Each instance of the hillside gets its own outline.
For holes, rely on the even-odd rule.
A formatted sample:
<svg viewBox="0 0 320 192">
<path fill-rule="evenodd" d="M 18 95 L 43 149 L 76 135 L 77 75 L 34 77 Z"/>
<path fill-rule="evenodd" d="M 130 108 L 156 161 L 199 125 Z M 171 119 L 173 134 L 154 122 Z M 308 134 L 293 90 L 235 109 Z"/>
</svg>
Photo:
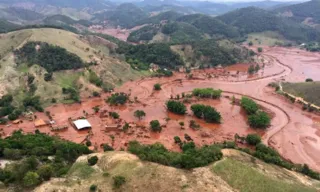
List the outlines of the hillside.
<svg viewBox="0 0 320 192">
<path fill-rule="evenodd" d="M 93 20 L 97 20 L 101 22 L 107 21 L 108 24 L 116 26 L 116 27 L 119 26 L 123 28 L 129 28 L 134 27 L 136 22 L 146 18 L 148 17 L 147 13 L 146 13 L 140 8 L 131 3 L 125 3 L 120 5 L 114 10 L 112 10 L 96 14 Z"/>
<path fill-rule="evenodd" d="M 30 10 L 19 8 L 10 7 L 8 8 L 0 8 L 0 17 L 1 19 L 5 19 L 10 21 L 22 24 L 27 24 L 35 22 L 41 20 L 43 17 L 43 15 L 39 13 Z"/>
<path fill-rule="evenodd" d="M 274 10 L 274 12 L 282 16 L 290 18 L 298 22 L 302 22 L 311 23 L 309 24 L 315 23 L 320 24 L 320 1 L 318 0 L 312 0 L 310 1 L 298 4 L 282 7 Z"/>
<path fill-rule="evenodd" d="M 311 27 L 305 26 L 299 23 L 277 16 L 270 12 L 260 9 L 252 7 L 244 8 L 216 17 L 220 20 L 227 24 L 238 28 L 243 35 L 256 32 L 273 31 L 278 32 L 287 39 L 290 40 L 301 42 L 318 41 L 320 38 L 320 33 Z"/>
<path fill-rule="evenodd" d="M 0 19 L 0 33 L 3 33 L 16 29 L 20 27 L 19 25 L 6 21 L 8 20 Z"/>
<path fill-rule="evenodd" d="M 294 95 L 298 97 L 302 97 L 305 100 L 314 104 L 318 106 L 320 106 L 319 94 L 320 92 L 320 82 L 305 82 L 301 83 L 283 83 L 282 86 L 284 91 Z"/>
<path fill-rule="evenodd" d="M 72 87 L 79 91 L 80 95 L 87 97 L 91 95 L 93 91 L 100 91 L 104 88 L 117 86 L 123 82 L 133 79 L 139 76 L 138 72 L 132 70 L 128 64 L 119 60 L 115 57 L 109 56 L 109 49 L 103 46 L 107 40 L 100 39 L 99 41 L 94 41 L 94 38 L 89 38 L 86 36 L 80 36 L 70 32 L 57 29 L 45 28 L 47 29 L 29 29 L 3 34 L 0 40 L 0 53 L 1 57 L 0 64 L 2 69 L 0 74 L 1 84 L 0 91 L 2 95 L 8 91 L 15 94 L 14 100 L 18 103 L 23 100 L 26 96 L 25 90 L 29 89 L 30 85 L 25 84 L 24 79 L 31 73 L 34 77 L 34 84 L 36 88 L 33 95 L 40 95 L 42 102 L 46 105 L 50 104 L 53 97 L 58 102 L 72 102 L 72 100 L 65 100 L 66 96 L 62 92 L 62 88 L 68 88 Z M 83 63 L 97 63 L 89 66 L 89 72 L 83 68 L 76 70 L 59 70 L 52 73 L 52 80 L 46 81 L 45 78 L 46 70 L 38 65 L 31 65 L 36 63 L 30 63 L 31 59 L 26 63 L 20 61 L 17 66 L 17 61 L 14 57 L 12 47 L 14 50 L 22 47 L 28 42 L 39 42 L 47 42 L 47 44 L 56 46 L 47 50 L 57 51 L 55 56 L 62 53 L 64 49 L 69 53 L 74 55 L 80 59 Z M 89 77 L 95 74 L 102 82 L 101 87 L 94 85 L 96 83 L 91 81 Z M 51 62 L 59 61 L 57 57 L 53 60 Z M 44 58 L 49 57 L 45 55 L 38 55 Z M 38 43 L 37 47 L 41 50 L 40 44 Z"/>
<path fill-rule="evenodd" d="M 88 155 L 91 156 L 97 155 L 99 159 L 97 164 L 91 167 L 87 165 L 87 160 L 88 156 L 80 156 L 68 172 L 66 179 L 54 179 L 36 188 L 34 192 L 51 192 L 59 190 L 72 191 L 87 192 L 93 184 L 96 186 L 97 190 L 106 191 L 118 190 L 123 191 L 157 191 L 161 192 L 170 191 L 174 192 L 183 191 L 217 191 L 222 192 L 245 191 L 275 192 L 290 191 L 294 192 L 303 191 L 309 192 L 316 191 L 316 187 L 320 182 L 309 179 L 299 174 L 288 171 L 278 167 L 264 163 L 253 157 L 238 151 L 225 149 L 223 151 L 224 155 L 224 159 L 205 167 L 197 168 L 189 170 L 178 169 L 144 161 L 139 160 L 136 156 L 125 152 L 111 152 Z M 122 176 L 125 181 L 119 186 L 114 183 L 115 176 Z M 120 188 L 115 190 L 115 186 Z"/>
</svg>

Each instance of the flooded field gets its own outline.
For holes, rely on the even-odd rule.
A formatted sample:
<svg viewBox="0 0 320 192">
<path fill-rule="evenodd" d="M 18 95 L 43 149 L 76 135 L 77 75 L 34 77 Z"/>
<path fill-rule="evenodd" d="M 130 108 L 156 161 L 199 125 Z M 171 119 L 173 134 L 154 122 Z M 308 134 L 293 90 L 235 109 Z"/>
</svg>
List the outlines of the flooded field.
<svg viewBox="0 0 320 192">
<path fill-rule="evenodd" d="M 185 134 L 189 135 L 198 146 L 226 140 L 233 140 L 235 134 L 244 135 L 255 132 L 263 136 L 263 142 L 277 149 L 282 156 L 296 163 L 306 163 L 316 170 L 320 170 L 320 156 L 316 155 L 320 153 L 320 116 L 302 111 L 300 106 L 292 104 L 282 97 L 276 94 L 271 88 L 267 87 L 269 83 L 281 80 L 292 81 L 304 81 L 307 77 L 316 80 L 320 80 L 320 69 L 320 54 L 306 52 L 301 50 L 275 47 L 265 47 L 259 65 L 265 67 L 253 76 L 248 76 L 246 72 L 251 64 L 239 64 L 225 68 L 198 70 L 193 71 L 193 78 L 189 78 L 183 73 L 175 73 L 171 78 L 146 78 L 135 81 L 128 82 L 115 90 L 117 92 L 124 92 L 130 95 L 130 102 L 120 107 L 109 106 L 105 101 L 109 94 L 104 94 L 99 98 L 84 98 L 81 104 L 64 105 L 60 104 L 47 108 L 57 125 L 68 125 L 68 130 L 52 132 L 48 125 L 37 129 L 43 132 L 53 135 L 57 135 L 65 139 L 80 143 L 88 139 L 99 151 L 101 144 L 108 143 L 118 150 L 125 148 L 129 140 L 136 140 L 148 144 L 156 142 L 160 142 L 172 150 L 179 150 L 173 139 L 174 135 L 183 138 Z M 245 114 L 238 105 L 232 105 L 230 97 L 234 96 L 239 100 L 243 95 L 253 98 L 260 105 L 272 114 L 271 126 L 264 131 L 251 129 L 247 124 Z M 195 88 L 208 88 L 223 89 L 223 96 L 217 100 L 192 98 L 188 106 L 187 114 L 183 116 L 168 113 L 165 107 L 165 103 L 170 97 L 190 92 Z M 209 124 L 193 116 L 189 108 L 192 103 L 201 103 L 215 107 L 222 115 L 222 124 Z M 9 126 L 0 126 L 7 137 L 13 130 L 22 129 L 27 132 L 32 132 L 36 130 L 34 122 L 25 120 L 20 124 L 13 124 Z M 93 128 L 89 130 L 78 131 L 70 125 L 69 118 L 76 119 L 85 115 Z M 163 128 L 161 133 L 151 133 L 149 126 L 150 120 L 159 120 Z M 120 129 L 126 121 L 131 125 L 127 133 L 117 130 L 106 128 L 107 125 L 119 125 Z M 119 113 L 121 119 L 115 120 L 101 113 L 112 111 Z M 139 121 L 133 114 L 135 110 L 142 110 L 146 111 L 146 116 Z M 193 130 L 188 126 L 191 119 L 202 127 L 198 130 Z M 158 82 L 163 86 L 161 91 L 154 91 L 152 86 Z M 36 113 L 37 118 L 49 120 L 45 113 Z M 100 106 L 100 112 L 95 113 L 92 107 Z M 184 126 L 180 127 L 179 122 L 184 122 Z"/>
</svg>

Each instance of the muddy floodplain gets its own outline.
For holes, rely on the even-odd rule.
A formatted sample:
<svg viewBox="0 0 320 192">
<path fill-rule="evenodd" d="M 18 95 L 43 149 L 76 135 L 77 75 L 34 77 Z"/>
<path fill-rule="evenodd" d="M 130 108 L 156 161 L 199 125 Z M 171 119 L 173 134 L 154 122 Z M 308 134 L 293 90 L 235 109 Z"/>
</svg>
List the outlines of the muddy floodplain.
<svg viewBox="0 0 320 192">
<path fill-rule="evenodd" d="M 128 82 L 115 90 L 117 92 L 124 92 L 130 95 L 130 101 L 122 106 L 110 106 L 104 101 L 110 94 L 103 94 L 98 98 L 83 98 L 81 104 L 64 105 L 58 104 L 47 108 L 55 122 L 55 126 L 68 126 L 66 130 L 52 131 L 49 126 L 35 127 L 33 121 L 24 120 L 23 123 L 0 127 L 4 136 L 8 136 L 15 130 L 21 129 L 27 132 L 33 132 L 37 129 L 51 135 L 56 135 L 62 138 L 79 143 L 89 140 L 97 150 L 101 150 L 101 144 L 108 143 L 118 150 L 125 147 L 130 140 L 137 140 L 143 143 L 148 144 L 159 142 L 172 150 L 179 150 L 178 146 L 174 144 L 173 136 L 178 136 L 183 140 L 185 134 L 189 135 L 197 145 L 209 144 L 226 140 L 233 140 L 235 134 L 244 135 L 251 133 L 257 133 L 263 136 L 263 142 L 275 148 L 284 157 L 296 163 L 305 163 L 315 169 L 320 171 L 320 156 L 316 155 L 320 153 L 320 117 L 314 114 L 303 112 L 299 106 L 292 104 L 266 86 L 271 82 L 284 81 L 294 82 L 303 81 L 308 77 L 319 81 L 320 67 L 320 55 L 316 53 L 311 53 L 292 48 L 265 47 L 263 53 L 258 56 L 257 64 L 264 67 L 257 74 L 249 76 L 246 72 L 250 64 L 239 64 L 225 68 L 198 70 L 192 71 L 193 78 L 189 79 L 186 74 L 177 72 L 170 78 L 146 78 L 135 81 Z M 234 96 L 238 99 L 245 95 L 252 98 L 272 116 L 271 126 L 265 130 L 254 130 L 247 125 L 245 112 L 237 105 L 233 105 L 230 98 Z M 190 92 L 195 88 L 206 88 L 223 89 L 222 97 L 216 100 L 210 99 L 199 99 L 193 98 L 186 104 L 188 108 L 187 114 L 183 116 L 170 113 L 165 109 L 165 103 L 170 97 Z M 220 112 L 222 117 L 222 124 L 209 124 L 193 116 L 189 106 L 195 103 L 200 103 L 212 106 Z M 79 131 L 70 124 L 69 118 L 75 119 L 85 116 L 92 125 L 92 129 Z M 150 120 L 159 120 L 162 126 L 162 133 L 151 133 L 149 126 Z M 146 111 L 146 116 L 140 120 L 133 116 L 135 110 L 142 110 Z M 118 112 L 121 118 L 116 120 L 107 116 L 110 111 Z M 194 120 L 201 128 L 197 131 L 189 127 L 190 120 Z M 37 119 L 49 120 L 45 113 L 36 113 Z M 120 130 L 126 122 L 130 124 L 130 128 L 126 133 Z M 162 90 L 154 91 L 152 86 L 157 83 L 161 84 Z M 99 106 L 101 112 L 95 113 L 92 107 Z M 180 127 L 179 122 L 184 122 L 184 126 Z M 119 128 L 112 128 L 115 124 Z"/>
</svg>

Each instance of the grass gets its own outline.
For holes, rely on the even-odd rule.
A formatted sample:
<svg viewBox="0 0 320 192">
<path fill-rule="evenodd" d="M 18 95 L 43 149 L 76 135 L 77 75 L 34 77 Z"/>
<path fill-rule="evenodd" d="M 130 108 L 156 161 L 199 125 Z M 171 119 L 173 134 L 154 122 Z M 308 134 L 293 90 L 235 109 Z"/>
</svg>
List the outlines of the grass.
<svg viewBox="0 0 320 192">
<path fill-rule="evenodd" d="M 295 182 L 290 183 L 277 178 L 273 175 L 268 175 L 246 163 L 229 158 L 225 158 L 227 159 L 221 161 L 217 163 L 212 167 L 212 171 L 218 175 L 224 180 L 232 187 L 242 192 L 257 192 L 255 191 L 264 192 L 289 192 L 287 191 L 294 192 L 302 192 L 300 191 L 309 192 L 316 192 L 317 190 L 298 184 Z"/>
<path fill-rule="evenodd" d="M 248 35 L 247 43 L 251 42 L 249 41 L 253 42 L 254 45 L 265 45 L 272 46 L 276 44 L 277 42 L 280 43 L 287 43 L 288 41 L 284 39 L 281 35 L 276 32 L 266 31 L 267 32 L 256 33 L 252 33 Z"/>
<path fill-rule="evenodd" d="M 63 71 L 59 71 L 61 72 L 55 72 L 54 75 L 55 82 L 61 87 L 65 87 L 65 88 L 69 87 L 73 87 L 75 81 L 77 81 L 81 74 L 82 73 L 78 72 L 67 73 Z"/>
<path fill-rule="evenodd" d="M 75 163 L 70 169 L 68 173 L 68 176 L 75 176 L 80 178 L 83 179 L 89 178 L 95 171 L 93 168 L 86 163 Z"/>
<path fill-rule="evenodd" d="M 282 84 L 283 88 L 283 91 L 287 92 L 296 96 L 301 97 L 305 100 L 314 104 L 318 106 L 320 106 L 320 96 L 319 98 L 320 92 L 320 82 L 304 82 L 300 83 L 284 83 Z"/>
</svg>

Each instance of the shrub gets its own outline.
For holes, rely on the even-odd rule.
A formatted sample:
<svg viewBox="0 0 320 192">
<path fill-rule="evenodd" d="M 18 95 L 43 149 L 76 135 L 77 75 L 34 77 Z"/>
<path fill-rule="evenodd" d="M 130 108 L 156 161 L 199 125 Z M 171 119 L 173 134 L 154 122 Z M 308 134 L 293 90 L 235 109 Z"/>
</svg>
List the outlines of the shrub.
<svg viewBox="0 0 320 192">
<path fill-rule="evenodd" d="M 250 126 L 254 128 L 265 128 L 269 126 L 270 124 L 271 119 L 270 119 L 269 115 L 265 112 L 261 111 L 259 111 L 255 114 L 253 114 L 248 117 L 248 121 Z"/>
<path fill-rule="evenodd" d="M 53 172 L 54 171 L 52 167 L 53 166 L 47 165 L 43 165 L 39 167 L 37 171 L 37 173 L 40 177 L 41 178 L 46 181 L 50 180 L 51 176 L 52 178 Z"/>
<path fill-rule="evenodd" d="M 189 123 L 189 127 L 195 130 L 196 130 L 200 129 L 200 125 L 195 122 L 194 120 L 190 120 Z"/>
<path fill-rule="evenodd" d="M 109 114 L 112 118 L 117 119 L 120 117 L 118 113 L 116 112 L 109 112 Z"/>
<path fill-rule="evenodd" d="M 206 88 L 200 89 L 202 88 L 196 88 L 198 89 L 194 89 L 192 92 L 193 95 L 196 96 L 203 98 L 211 98 L 216 99 L 221 97 L 222 90 L 218 89 L 220 90 L 215 90 L 211 88 Z"/>
<path fill-rule="evenodd" d="M 122 128 L 122 129 L 125 133 L 129 128 L 129 124 L 127 123 L 125 123 L 125 124 Z"/>
<path fill-rule="evenodd" d="M 166 105 L 168 110 L 171 112 L 178 114 L 185 114 L 187 109 L 186 110 L 186 106 L 181 102 L 172 100 L 168 100 L 170 101 L 167 101 Z"/>
<path fill-rule="evenodd" d="M 99 97 L 100 95 L 100 93 L 96 91 L 95 90 L 92 94 L 93 97 Z"/>
<path fill-rule="evenodd" d="M 29 171 L 31 172 L 27 172 L 25 176 L 23 178 L 23 185 L 26 187 L 32 187 L 37 185 L 37 183 L 38 185 L 40 181 L 39 179 L 39 175 L 37 173 L 33 172 Z"/>
<path fill-rule="evenodd" d="M 201 118 L 203 118 L 206 122 L 213 123 L 220 123 L 221 121 L 221 117 L 220 113 L 216 111 L 216 109 L 210 106 L 206 106 L 201 104 L 195 104 L 191 106 L 191 109 L 196 117 Z"/>
<path fill-rule="evenodd" d="M 309 78 L 308 78 L 304 81 L 307 82 L 313 82 L 313 79 Z"/>
<path fill-rule="evenodd" d="M 247 44 L 250 46 L 254 45 L 253 44 L 253 42 L 251 41 Z"/>
<path fill-rule="evenodd" d="M 175 136 L 174 138 L 174 142 L 177 144 L 181 144 L 182 142 L 180 138 L 181 137 Z"/>
<path fill-rule="evenodd" d="M 256 102 L 251 99 L 247 97 L 242 97 L 241 101 L 241 105 L 246 112 L 246 113 L 250 115 L 251 114 L 253 114 L 257 112 L 259 108 Z"/>
<path fill-rule="evenodd" d="M 114 93 L 116 94 L 112 94 L 106 101 L 112 105 L 118 105 L 118 104 L 122 105 L 126 103 L 129 98 L 127 94 L 123 93 Z"/>
<path fill-rule="evenodd" d="M 161 85 L 158 83 L 154 85 L 154 90 L 161 90 Z"/>
<path fill-rule="evenodd" d="M 0 118 L 0 123 L 1 125 L 5 125 L 8 121 L 8 119 L 4 118 Z"/>
<path fill-rule="evenodd" d="M 97 156 L 93 156 L 88 159 L 88 164 L 91 166 L 95 165 L 98 161 L 98 157 Z"/>
<path fill-rule="evenodd" d="M 89 141 L 86 141 L 86 146 L 88 146 L 88 147 L 92 145 L 91 141 L 87 140 Z"/>
<path fill-rule="evenodd" d="M 92 108 L 96 114 L 97 113 L 100 111 L 100 107 L 98 106 L 96 106 Z"/>
<path fill-rule="evenodd" d="M 93 184 L 92 184 L 89 189 L 90 191 L 91 192 L 95 192 L 97 189 L 97 185 Z"/>
<path fill-rule="evenodd" d="M 162 130 L 162 129 L 158 120 L 152 120 L 150 123 L 150 127 L 153 132 L 161 132 Z"/>
<path fill-rule="evenodd" d="M 104 143 L 106 144 L 103 144 L 103 148 L 104 152 L 109 151 L 114 151 L 113 147 L 112 147 L 108 144 Z"/>
<path fill-rule="evenodd" d="M 121 176 L 114 176 L 113 179 L 114 183 L 113 181 L 113 187 L 117 189 L 119 188 L 126 183 L 126 181 L 125 177 Z"/>
<path fill-rule="evenodd" d="M 138 118 L 140 121 L 142 117 L 146 116 L 146 113 L 142 110 L 137 110 L 134 112 L 134 116 Z"/>
<path fill-rule="evenodd" d="M 51 81 L 52 79 L 52 73 L 45 73 L 44 78 L 45 81 Z"/>
<path fill-rule="evenodd" d="M 250 145 L 256 145 L 260 143 L 261 141 L 261 137 L 257 134 L 248 134 L 246 138 L 246 142 Z"/>
<path fill-rule="evenodd" d="M 263 48 L 262 47 L 258 47 L 257 49 L 260 54 L 263 50 Z"/>
</svg>

